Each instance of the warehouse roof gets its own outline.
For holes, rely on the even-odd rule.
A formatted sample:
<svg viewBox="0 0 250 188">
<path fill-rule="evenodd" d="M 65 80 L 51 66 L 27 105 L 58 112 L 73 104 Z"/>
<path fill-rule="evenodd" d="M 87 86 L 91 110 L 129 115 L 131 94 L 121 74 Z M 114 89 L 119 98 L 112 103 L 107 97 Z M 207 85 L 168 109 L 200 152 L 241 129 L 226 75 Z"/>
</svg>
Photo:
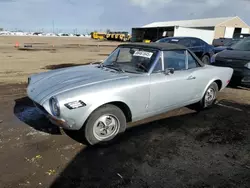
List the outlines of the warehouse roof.
<svg viewBox="0 0 250 188">
<path fill-rule="evenodd" d="M 211 18 L 203 19 L 189 20 L 175 21 L 159 22 L 155 22 L 144 26 L 141 28 L 158 27 L 172 27 L 176 26 L 187 27 L 215 27 L 217 25 L 222 23 L 223 22 L 228 21 L 234 18 L 238 18 L 236 17 L 221 17 L 219 18 Z"/>
</svg>

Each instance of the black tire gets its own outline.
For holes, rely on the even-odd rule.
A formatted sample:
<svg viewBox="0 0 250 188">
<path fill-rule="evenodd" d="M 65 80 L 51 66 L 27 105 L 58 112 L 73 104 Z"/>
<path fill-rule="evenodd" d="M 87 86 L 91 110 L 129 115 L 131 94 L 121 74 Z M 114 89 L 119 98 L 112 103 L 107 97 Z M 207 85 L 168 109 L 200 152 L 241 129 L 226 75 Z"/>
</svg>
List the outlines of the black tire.
<svg viewBox="0 0 250 188">
<path fill-rule="evenodd" d="M 217 95 L 218 93 L 218 86 L 214 81 L 207 89 L 203 97 L 199 102 L 189 106 L 190 109 L 195 110 L 198 112 L 203 110 L 206 109 L 213 107 L 214 103 L 215 105 Z M 213 90 L 214 94 L 214 95 L 210 101 L 206 100 L 206 96 L 209 91 L 210 91 Z"/>
<path fill-rule="evenodd" d="M 85 132 L 85 138 L 87 142 L 91 145 L 107 143 L 114 140 L 114 138 L 118 136 L 118 135 L 126 130 L 126 118 L 122 110 L 116 106 L 114 105 L 109 104 L 102 106 L 94 111 L 89 117 L 86 122 L 85 125 L 85 129 L 84 134 Z M 110 117 L 112 118 L 119 123 L 119 127 L 117 124 L 117 128 L 115 128 L 113 135 L 109 136 L 111 137 L 99 139 L 102 137 L 99 137 L 98 139 L 99 134 L 94 131 L 95 127 L 96 121 L 104 115 L 107 116 L 104 118 Z M 101 127 L 105 126 L 101 121 L 100 120 L 97 127 L 101 126 Z M 104 132 L 108 133 L 107 132 L 107 131 L 109 128 L 101 128 L 106 130 Z M 113 128 L 111 128 L 111 131 L 113 131 Z M 109 119 L 110 121 L 112 120 L 110 119 Z M 106 126 L 108 127 L 110 126 Z"/>
<path fill-rule="evenodd" d="M 208 55 L 204 55 L 202 58 L 202 62 L 205 64 L 210 64 L 210 59 Z"/>
</svg>

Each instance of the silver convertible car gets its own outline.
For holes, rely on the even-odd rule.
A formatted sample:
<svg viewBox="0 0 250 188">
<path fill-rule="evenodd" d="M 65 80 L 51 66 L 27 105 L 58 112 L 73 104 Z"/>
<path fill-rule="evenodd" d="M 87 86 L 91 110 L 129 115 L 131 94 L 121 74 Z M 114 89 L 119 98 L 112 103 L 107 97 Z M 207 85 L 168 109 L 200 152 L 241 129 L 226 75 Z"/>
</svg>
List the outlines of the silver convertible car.
<svg viewBox="0 0 250 188">
<path fill-rule="evenodd" d="M 121 133 L 125 131 L 127 127 L 127 123 L 136 121 L 166 112 L 180 107 L 189 106 L 197 110 L 201 110 L 212 106 L 216 99 L 217 93 L 227 86 L 232 76 L 233 69 L 224 67 L 217 67 L 203 64 L 190 50 L 182 46 L 176 44 L 162 43 L 130 43 L 119 45 L 101 64 L 93 64 L 59 69 L 32 75 L 28 79 L 28 83 L 27 94 L 37 107 L 41 111 L 55 124 L 66 129 L 82 131 L 83 135 L 90 145 L 106 142 L 111 140 Z"/>
</svg>

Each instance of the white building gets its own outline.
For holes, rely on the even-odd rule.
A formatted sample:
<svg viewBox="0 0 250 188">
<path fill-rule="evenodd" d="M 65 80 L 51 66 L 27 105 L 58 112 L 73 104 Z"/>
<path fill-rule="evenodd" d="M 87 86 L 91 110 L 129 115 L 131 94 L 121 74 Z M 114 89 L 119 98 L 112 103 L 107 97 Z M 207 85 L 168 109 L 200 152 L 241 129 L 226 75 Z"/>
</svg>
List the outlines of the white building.
<svg viewBox="0 0 250 188">
<path fill-rule="evenodd" d="M 237 34 L 245 33 L 250 34 L 250 27 L 242 20 L 237 16 L 235 17 L 212 18 L 192 20 L 174 21 L 160 22 L 156 22 L 140 27 L 132 28 L 132 41 L 140 42 L 146 39 L 153 41 L 163 37 L 182 36 L 197 37 L 202 39 L 208 43 L 212 44 L 213 39 L 220 38 L 231 38 Z"/>
</svg>

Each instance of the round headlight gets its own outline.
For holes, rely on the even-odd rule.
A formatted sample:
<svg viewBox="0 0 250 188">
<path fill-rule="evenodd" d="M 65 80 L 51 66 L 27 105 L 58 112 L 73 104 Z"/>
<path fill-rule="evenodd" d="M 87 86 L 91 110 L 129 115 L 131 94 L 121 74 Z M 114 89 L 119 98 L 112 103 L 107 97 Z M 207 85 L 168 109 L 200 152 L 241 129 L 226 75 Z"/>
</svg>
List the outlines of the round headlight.
<svg viewBox="0 0 250 188">
<path fill-rule="evenodd" d="M 60 111 L 59 104 L 56 98 L 54 97 L 53 96 L 50 100 L 50 105 L 51 111 L 54 116 L 59 116 L 60 115 Z"/>
</svg>

